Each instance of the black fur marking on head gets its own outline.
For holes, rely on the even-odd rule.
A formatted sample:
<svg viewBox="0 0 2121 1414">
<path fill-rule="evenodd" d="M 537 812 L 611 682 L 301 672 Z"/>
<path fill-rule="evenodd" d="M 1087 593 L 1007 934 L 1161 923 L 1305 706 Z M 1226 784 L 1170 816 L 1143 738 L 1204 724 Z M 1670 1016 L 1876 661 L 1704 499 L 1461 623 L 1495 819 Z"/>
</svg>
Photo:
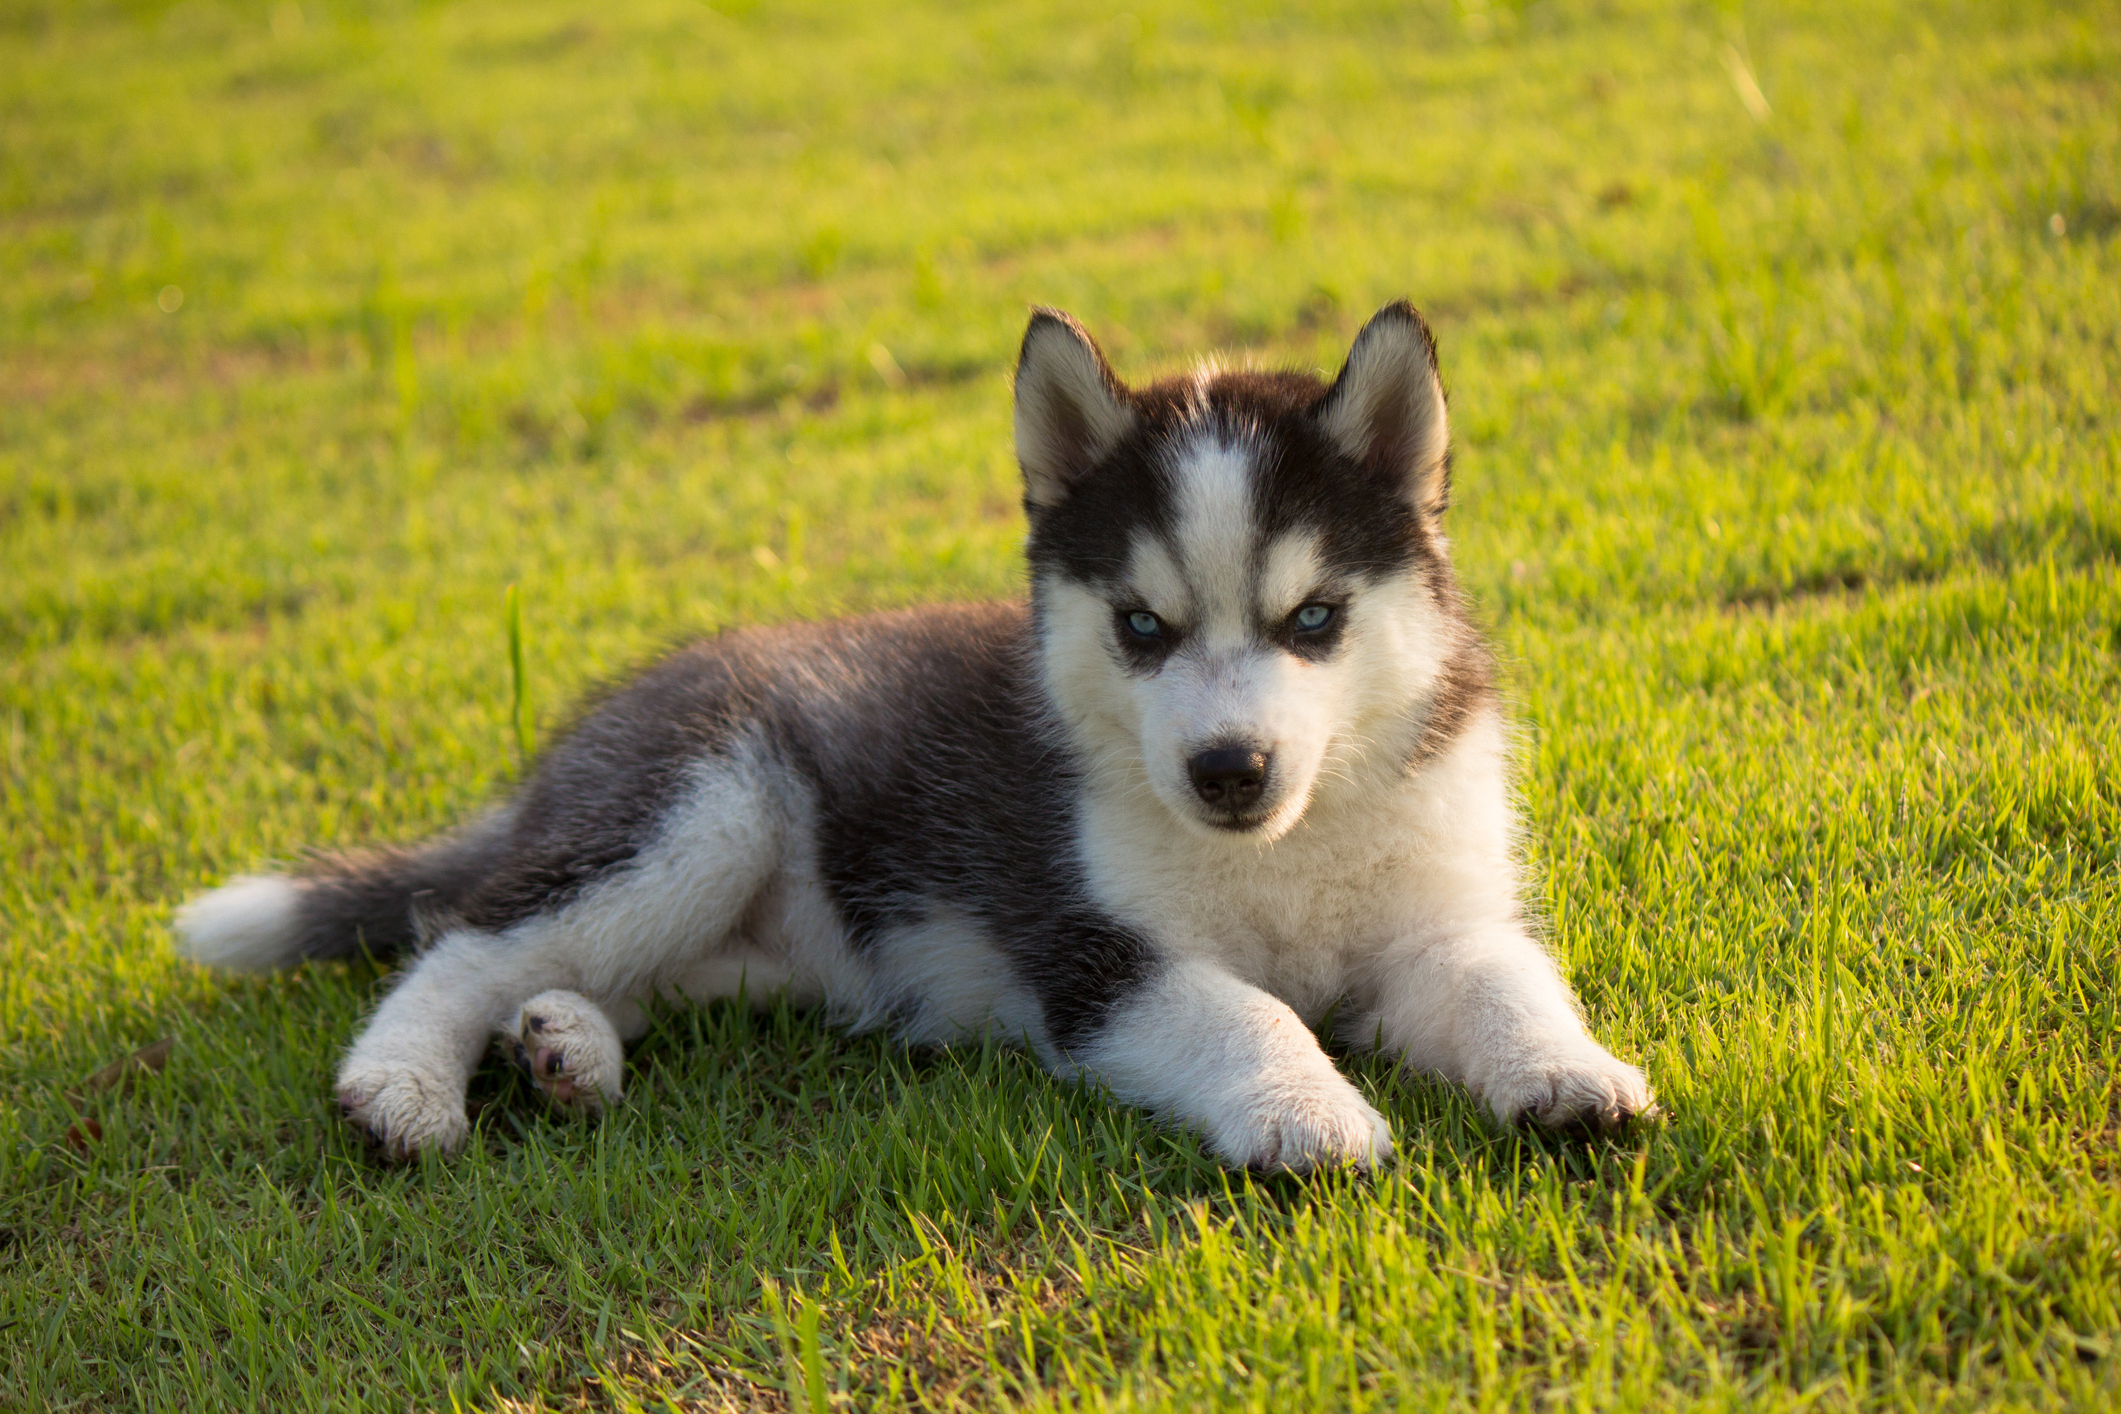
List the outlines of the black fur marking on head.
<svg viewBox="0 0 2121 1414">
<path fill-rule="evenodd" d="M 1135 412 L 1132 426 L 1099 463 L 1079 476 L 1070 497 L 1055 505 L 1033 506 L 1026 553 L 1034 571 L 1056 571 L 1077 582 L 1104 587 L 1119 581 L 1138 537 L 1151 533 L 1171 544 L 1178 531 L 1171 466 L 1174 454 L 1191 441 L 1242 443 L 1256 449 L 1255 509 L 1261 554 L 1281 535 L 1299 530 L 1316 535 L 1329 570 L 1350 578 L 1379 579 L 1444 561 L 1436 530 L 1409 487 L 1407 467 L 1382 458 L 1359 459 L 1330 434 L 1319 415 L 1336 388 L 1307 373 L 1242 371 L 1171 379 L 1123 393 Z"/>
<path fill-rule="evenodd" d="M 1315 536 L 1327 572 L 1348 580 L 1388 579 L 1442 558 L 1433 533 L 1407 494 L 1404 478 L 1392 467 L 1354 460 L 1323 432 L 1311 414 L 1326 390 L 1313 379 L 1306 379 L 1313 401 L 1299 412 L 1282 414 L 1262 428 L 1263 453 L 1253 495 L 1262 551 L 1283 535 L 1302 532 Z"/>
<path fill-rule="evenodd" d="M 1142 394 L 1131 394 L 1137 413 L 1136 425 L 1104 458 L 1077 479 L 1072 495 L 1052 506 L 1030 505 L 1026 553 L 1035 577 L 1042 570 L 1057 571 L 1077 582 L 1104 587 L 1116 585 L 1125 574 L 1134 544 L 1143 532 L 1169 537 L 1176 531 L 1176 512 L 1166 452 L 1169 430 L 1161 421 L 1149 426 Z"/>
</svg>

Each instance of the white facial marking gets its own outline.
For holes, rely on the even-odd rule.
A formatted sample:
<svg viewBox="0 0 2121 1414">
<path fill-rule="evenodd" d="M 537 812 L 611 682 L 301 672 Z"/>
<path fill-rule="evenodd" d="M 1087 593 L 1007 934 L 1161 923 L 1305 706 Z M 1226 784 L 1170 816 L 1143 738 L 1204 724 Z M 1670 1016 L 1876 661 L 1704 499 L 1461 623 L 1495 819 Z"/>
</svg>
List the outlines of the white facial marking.
<svg viewBox="0 0 2121 1414">
<path fill-rule="evenodd" d="M 1256 601 L 1261 621 L 1270 625 L 1281 623 L 1319 588 L 1323 579 L 1323 567 L 1315 535 L 1299 532 L 1281 536 L 1269 547 L 1256 589 Z"/>
<path fill-rule="evenodd" d="M 1187 625 L 1197 617 L 1197 602 L 1186 577 L 1162 540 L 1154 537 L 1144 537 L 1135 544 L 1129 558 L 1127 580 L 1139 602 L 1170 625 Z"/>
<path fill-rule="evenodd" d="M 1197 442 L 1181 451 L 1174 467 L 1178 517 L 1176 541 L 1197 608 L 1197 621 L 1189 626 L 1196 643 L 1218 650 L 1241 648 L 1248 636 L 1251 601 L 1249 582 L 1256 537 L 1252 515 L 1253 447 L 1218 440 Z"/>
</svg>

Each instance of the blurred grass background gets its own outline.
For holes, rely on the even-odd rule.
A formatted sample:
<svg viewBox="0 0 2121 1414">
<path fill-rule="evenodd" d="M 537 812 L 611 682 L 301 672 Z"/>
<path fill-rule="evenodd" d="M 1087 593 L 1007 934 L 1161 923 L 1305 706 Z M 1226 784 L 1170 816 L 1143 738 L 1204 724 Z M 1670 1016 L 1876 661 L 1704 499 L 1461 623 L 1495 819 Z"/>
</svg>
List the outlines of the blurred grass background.
<svg viewBox="0 0 2121 1414">
<path fill-rule="evenodd" d="M 0 4 L 0 1258 L 0 1403 L 13 1407 L 1254 1407 L 2111 1406 L 2117 1396 L 2116 757 L 2121 10 L 2110 4 L 1438 4 L 843 7 L 819 4 Z M 377 976 L 336 966 L 263 982 L 210 977 L 173 960 L 167 916 L 186 891 L 305 846 L 413 836 L 454 820 L 516 771 L 504 592 L 518 585 L 538 717 L 673 638 L 738 623 L 1015 592 L 1021 576 L 1005 377 L 1030 302 L 1074 310 L 1132 377 L 1208 353 L 1330 369 L 1372 307 L 1403 294 L 1437 324 L 1460 442 L 1454 528 L 1463 575 L 1508 658 L 1543 912 L 1603 1037 L 1652 1069 L 1669 1124 L 1589 1149 L 1489 1131 L 1454 1091 L 1356 1066 L 1403 1136 L 1404 1163 L 1376 1184 L 1226 1180 L 1193 1146 L 995 1052 L 905 1057 L 792 1016 L 672 1016 L 643 1047 L 629 1109 L 594 1130 L 549 1125 L 501 1071 L 481 1080 L 483 1143 L 453 1166 L 375 1170 L 328 1116 L 327 1075 Z M 170 1034 L 169 1069 L 108 1096 L 66 1097 L 98 1065 Z"/>
</svg>

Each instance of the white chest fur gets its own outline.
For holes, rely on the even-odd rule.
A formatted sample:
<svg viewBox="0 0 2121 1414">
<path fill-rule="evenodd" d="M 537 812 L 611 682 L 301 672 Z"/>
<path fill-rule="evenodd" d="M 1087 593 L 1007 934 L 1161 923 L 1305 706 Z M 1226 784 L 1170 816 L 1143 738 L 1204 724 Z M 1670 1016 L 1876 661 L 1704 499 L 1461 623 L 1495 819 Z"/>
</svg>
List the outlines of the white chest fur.
<svg viewBox="0 0 2121 1414">
<path fill-rule="evenodd" d="M 1144 790 L 1093 790 L 1085 804 L 1080 839 L 1091 888 L 1101 905 L 1166 948 L 1214 959 L 1239 977 L 1278 997 L 1313 1021 L 1345 991 L 1351 972 L 1385 948 L 1413 936 L 1515 915 L 1517 906 L 1500 722 L 1489 719 L 1465 734 L 1452 749 L 1417 774 L 1389 781 L 1354 779 L 1321 790 L 1300 824 L 1272 843 L 1247 835 L 1212 835 L 1174 819 L 1155 796 Z"/>
</svg>

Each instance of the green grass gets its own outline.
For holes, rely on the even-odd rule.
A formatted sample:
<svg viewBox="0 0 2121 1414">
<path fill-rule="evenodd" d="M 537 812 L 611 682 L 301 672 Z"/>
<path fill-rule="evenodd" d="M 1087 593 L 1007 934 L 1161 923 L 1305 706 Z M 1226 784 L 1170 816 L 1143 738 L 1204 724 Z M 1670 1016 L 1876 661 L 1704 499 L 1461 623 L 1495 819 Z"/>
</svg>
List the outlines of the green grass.
<svg viewBox="0 0 2121 1414">
<path fill-rule="evenodd" d="M 12 1408 L 1425 1407 L 2106 1408 L 2121 1400 L 2121 1097 L 2116 1080 L 2121 813 L 2121 13 L 2112 5 L 1330 5 L 1303 17 L 1257 5 L 926 9 L 747 3 L 5 4 L 0 42 L 0 1406 Z M 1460 1093 L 1364 1060 L 1352 1068 L 1401 1135 L 1402 1162 L 1376 1181 L 1253 1182 L 1006 1050 L 910 1055 L 788 1013 L 676 1012 L 639 1048 L 627 1107 L 596 1127 L 551 1123 L 502 1067 L 481 1074 L 478 1140 L 454 1163 L 376 1168 L 329 1111 L 328 1074 L 380 977 L 338 965 L 262 981 L 210 976 L 174 960 L 169 910 L 194 888 L 305 846 L 415 836 L 456 818 L 516 773 L 527 728 L 670 638 L 730 624 L 1015 590 L 1021 565 L 1004 375 L 1030 301 L 1071 307 L 1137 375 L 1207 351 L 1330 366 L 1371 307 L 1403 293 L 1433 313 L 1459 428 L 1457 553 L 1509 663 L 1540 909 L 1603 1038 L 1659 1084 L 1670 1119 L 1593 1145 L 1494 1132 Z M 176 1044 L 163 1072 L 73 1103 L 96 1068 L 164 1035 Z"/>
</svg>

